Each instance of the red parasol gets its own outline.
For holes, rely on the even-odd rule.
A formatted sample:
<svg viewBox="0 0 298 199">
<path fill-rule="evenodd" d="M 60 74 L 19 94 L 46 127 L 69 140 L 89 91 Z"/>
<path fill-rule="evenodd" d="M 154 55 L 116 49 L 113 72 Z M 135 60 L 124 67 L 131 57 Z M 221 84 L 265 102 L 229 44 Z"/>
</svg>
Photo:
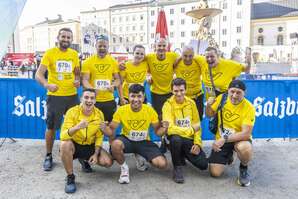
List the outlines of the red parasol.
<svg viewBox="0 0 298 199">
<path fill-rule="evenodd" d="M 166 17 L 166 15 L 163 9 L 162 8 L 159 12 L 157 22 L 156 29 L 156 33 L 155 40 L 157 41 L 161 39 L 162 38 L 163 38 L 167 41 L 168 45 L 168 51 L 170 51 L 170 48 L 171 46 L 169 42 L 168 31 Z"/>
</svg>

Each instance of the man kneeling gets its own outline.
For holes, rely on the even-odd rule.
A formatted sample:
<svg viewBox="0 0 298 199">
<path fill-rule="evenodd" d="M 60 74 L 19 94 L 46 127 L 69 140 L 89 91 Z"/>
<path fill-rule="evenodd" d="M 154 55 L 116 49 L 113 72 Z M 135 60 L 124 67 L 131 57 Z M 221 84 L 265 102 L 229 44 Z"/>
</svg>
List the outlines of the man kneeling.
<svg viewBox="0 0 298 199">
<path fill-rule="evenodd" d="M 101 166 L 107 167 L 111 166 L 113 162 L 111 156 L 101 147 L 102 145 L 104 134 L 108 136 L 112 135 L 112 131 L 105 124 L 103 113 L 93 105 L 96 103 L 96 93 L 94 89 L 84 89 L 81 99 L 81 104 L 74 107 L 68 110 L 64 119 L 62 127 L 60 139 L 61 139 L 60 150 L 62 161 L 67 174 L 65 189 L 65 193 L 73 193 L 76 191 L 75 176 L 73 173 L 73 159 L 79 158 L 83 164 L 87 164 L 89 170 L 91 169 L 89 164 L 97 164 Z"/>
<path fill-rule="evenodd" d="M 196 167 L 202 170 L 208 169 L 208 162 L 205 154 L 202 148 L 200 121 L 197 108 L 195 103 L 192 99 L 185 96 L 186 92 L 186 80 L 179 78 L 173 80 L 171 85 L 172 89 L 173 96 L 165 102 L 162 111 L 162 116 L 163 120 L 169 123 L 167 130 L 167 134 L 170 142 L 170 148 L 174 169 L 173 174 L 173 178 L 176 183 L 183 183 L 184 179 L 182 171 L 183 162 L 185 162 L 185 158 L 189 161 Z"/>
<path fill-rule="evenodd" d="M 152 125 L 156 134 L 158 135 L 163 134 L 165 129 L 160 127 L 158 116 L 154 109 L 150 106 L 146 104 L 143 104 L 144 98 L 144 87 L 138 84 L 134 84 L 129 87 L 129 100 L 130 104 L 123 105 L 117 110 L 113 117 L 110 127 L 114 133 L 119 124 L 122 124 L 122 128 L 121 135 L 114 140 L 111 145 L 111 150 L 113 156 L 119 164 L 121 168 L 121 172 L 120 177 L 118 181 L 122 184 L 126 184 L 130 182 L 129 175 L 129 168 L 125 161 L 124 153 L 133 153 L 138 154 L 142 156 L 154 166 L 161 169 L 165 169 L 167 166 L 167 162 L 165 157 L 163 156 L 158 147 L 154 142 L 150 141 L 149 129 L 150 125 Z"/>
<path fill-rule="evenodd" d="M 212 152 L 209 158 L 209 168 L 211 176 L 216 177 L 221 176 L 224 170 L 224 165 L 231 163 L 233 160 L 233 152 L 235 150 L 240 161 L 239 171 L 238 184 L 242 186 L 249 186 L 250 182 L 248 174 L 248 164 L 252 157 L 252 143 L 251 145 L 252 138 L 251 134 L 255 120 L 255 110 L 252 104 L 248 100 L 244 98 L 246 88 L 244 83 L 239 80 L 234 80 L 229 84 L 228 91 L 228 95 L 226 103 L 223 106 L 222 111 L 217 111 L 223 95 L 218 96 L 216 99 L 210 97 L 207 102 L 206 115 L 210 117 L 214 116 L 218 113 L 218 129 L 216 135 L 216 139 L 212 146 Z"/>
</svg>

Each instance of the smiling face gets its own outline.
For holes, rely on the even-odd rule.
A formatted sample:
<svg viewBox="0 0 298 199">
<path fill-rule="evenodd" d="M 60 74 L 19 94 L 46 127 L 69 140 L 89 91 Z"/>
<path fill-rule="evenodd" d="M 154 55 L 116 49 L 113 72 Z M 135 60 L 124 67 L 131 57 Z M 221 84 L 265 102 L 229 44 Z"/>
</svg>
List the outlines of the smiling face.
<svg viewBox="0 0 298 199">
<path fill-rule="evenodd" d="M 140 91 L 139 93 L 129 93 L 129 99 L 130 105 L 132 110 L 136 112 L 140 110 L 144 101 L 144 93 Z"/>
<path fill-rule="evenodd" d="M 192 64 L 193 56 L 194 58 L 194 53 L 192 49 L 184 49 L 182 53 L 182 58 L 185 65 L 190 65 Z"/>
<path fill-rule="evenodd" d="M 81 102 L 83 109 L 84 112 L 87 113 L 91 112 L 93 109 L 96 102 L 96 96 L 95 92 L 88 91 L 84 91 L 81 98 Z"/>
<path fill-rule="evenodd" d="M 64 30 L 63 30 L 61 31 L 60 31 L 58 35 L 58 39 L 59 47 L 64 50 L 65 50 L 70 47 L 71 44 L 73 40 L 73 36 L 72 32 Z"/>
<path fill-rule="evenodd" d="M 140 63 L 144 60 L 145 56 L 145 49 L 143 48 L 137 47 L 134 51 L 133 53 L 134 57 L 134 63 L 136 64 Z"/>
<path fill-rule="evenodd" d="M 206 51 L 205 53 L 205 57 L 207 62 L 210 67 L 214 67 L 218 64 L 219 58 L 219 57 L 215 51 L 213 50 L 209 50 L 211 51 Z"/>
<path fill-rule="evenodd" d="M 243 99 L 245 94 L 245 93 L 242 89 L 236 88 L 230 88 L 228 91 L 228 95 L 232 104 L 235 105 L 239 104 Z"/>
<path fill-rule="evenodd" d="M 102 57 L 101 58 L 105 57 L 105 56 L 108 52 L 109 46 L 108 41 L 101 39 L 103 40 L 98 40 L 96 43 L 96 47 L 98 56 Z"/>
<path fill-rule="evenodd" d="M 162 38 L 163 39 L 161 39 L 155 43 L 155 48 L 157 57 L 162 58 L 164 57 L 166 52 L 167 46 L 167 42 L 166 40 Z"/>
<path fill-rule="evenodd" d="M 186 91 L 185 85 L 173 85 L 173 87 L 172 92 L 175 98 L 176 102 L 180 104 L 184 102 L 185 95 Z"/>
</svg>

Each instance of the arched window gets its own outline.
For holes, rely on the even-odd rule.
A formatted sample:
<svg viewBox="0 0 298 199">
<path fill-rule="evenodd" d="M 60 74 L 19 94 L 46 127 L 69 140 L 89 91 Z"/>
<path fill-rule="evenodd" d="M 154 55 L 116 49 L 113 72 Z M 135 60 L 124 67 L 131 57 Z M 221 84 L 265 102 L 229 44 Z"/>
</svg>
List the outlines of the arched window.
<svg viewBox="0 0 298 199">
<path fill-rule="evenodd" d="M 277 38 L 277 45 L 283 45 L 283 35 L 278 35 Z"/>
<path fill-rule="evenodd" d="M 257 43 L 259 45 L 264 45 L 264 37 L 262 36 L 258 36 Z"/>
</svg>

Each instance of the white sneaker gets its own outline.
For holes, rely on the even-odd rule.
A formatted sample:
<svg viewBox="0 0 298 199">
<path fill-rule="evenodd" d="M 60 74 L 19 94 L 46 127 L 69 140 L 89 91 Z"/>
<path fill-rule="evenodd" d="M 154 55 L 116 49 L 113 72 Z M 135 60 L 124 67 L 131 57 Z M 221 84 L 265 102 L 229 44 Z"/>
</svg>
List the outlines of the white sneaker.
<svg viewBox="0 0 298 199">
<path fill-rule="evenodd" d="M 145 158 L 144 159 L 141 155 L 135 154 L 136 162 L 136 166 L 137 170 L 142 171 L 146 171 L 149 167 Z"/>
<path fill-rule="evenodd" d="M 129 177 L 129 169 L 127 165 L 125 166 L 121 166 L 120 169 L 121 167 L 121 172 L 118 182 L 121 184 L 128 184 L 130 182 Z"/>
</svg>

